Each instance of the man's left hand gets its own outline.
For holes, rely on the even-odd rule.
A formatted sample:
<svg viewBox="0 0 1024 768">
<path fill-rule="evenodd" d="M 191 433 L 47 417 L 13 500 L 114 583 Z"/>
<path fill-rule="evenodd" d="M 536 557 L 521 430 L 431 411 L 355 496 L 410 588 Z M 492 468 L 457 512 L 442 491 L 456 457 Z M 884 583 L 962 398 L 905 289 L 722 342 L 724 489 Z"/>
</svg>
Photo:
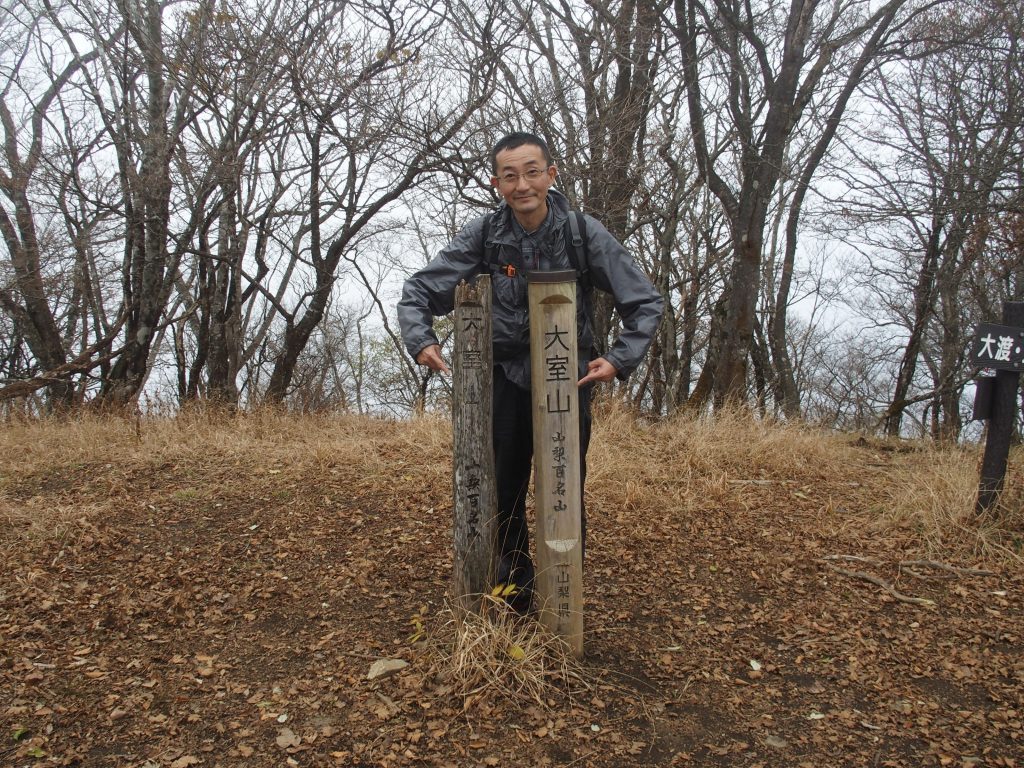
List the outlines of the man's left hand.
<svg viewBox="0 0 1024 768">
<path fill-rule="evenodd" d="M 617 368 L 603 357 L 601 357 L 588 362 L 588 373 L 578 381 L 578 386 L 583 386 L 591 382 L 604 382 L 611 381 L 617 375 Z"/>
</svg>

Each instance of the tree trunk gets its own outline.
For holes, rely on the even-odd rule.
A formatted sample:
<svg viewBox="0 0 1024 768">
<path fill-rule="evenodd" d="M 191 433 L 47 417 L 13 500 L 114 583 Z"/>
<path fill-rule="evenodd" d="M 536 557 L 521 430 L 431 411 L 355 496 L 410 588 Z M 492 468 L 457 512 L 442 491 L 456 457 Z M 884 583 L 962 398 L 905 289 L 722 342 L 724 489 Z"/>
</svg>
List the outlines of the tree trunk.
<svg viewBox="0 0 1024 768">
<path fill-rule="evenodd" d="M 941 235 L 943 220 L 933 219 L 924 259 L 914 290 L 913 322 L 901 361 L 891 401 L 884 418 L 885 432 L 890 437 L 899 436 L 902 423 L 903 412 L 907 406 L 907 397 L 915 375 L 917 363 L 923 343 L 925 329 L 934 309 L 934 297 L 937 269 L 941 246 Z"/>
<path fill-rule="evenodd" d="M 22 299 L 20 305 L 10 300 L 8 310 L 12 310 L 23 319 L 24 338 L 43 371 L 55 370 L 66 361 L 62 338 L 48 302 L 42 277 L 38 242 L 30 204 L 24 190 L 16 187 L 7 195 L 14 198 L 16 225 L 10 221 L 5 211 L 0 210 L 0 226 L 10 254 L 18 293 Z M 50 408 L 59 409 L 71 405 L 73 389 L 67 380 L 50 384 L 47 388 L 47 398 Z"/>
<path fill-rule="evenodd" d="M 734 255 L 722 332 L 721 351 L 714 373 L 712 392 L 716 409 L 745 401 L 747 392 L 747 362 L 752 346 L 756 307 L 761 274 L 761 253 L 767 208 L 758 196 L 751 196 L 745 206 L 750 208 L 750 225 L 743 232 L 734 231 Z"/>
<path fill-rule="evenodd" d="M 106 405 L 122 408 L 134 401 L 142 389 L 149 371 L 150 352 L 169 294 L 171 283 L 167 278 L 169 217 L 171 182 L 170 176 L 171 136 L 168 126 L 168 97 L 165 78 L 166 64 L 162 32 L 162 9 L 156 0 L 147 0 L 139 6 L 121 6 L 128 28 L 143 58 L 147 87 L 145 110 L 146 118 L 145 132 L 141 139 L 141 168 L 137 176 L 131 166 L 130 129 L 126 124 L 119 149 L 122 176 L 128 199 L 127 216 L 128 233 L 126 245 L 125 298 L 129 311 L 124 349 L 103 385 L 99 400 Z M 125 99 L 130 99 L 126 84 Z"/>
<path fill-rule="evenodd" d="M 238 374 L 240 357 L 241 305 L 241 252 L 247 237 L 246 227 L 239 228 L 236 199 L 237 183 L 233 180 L 222 186 L 223 198 L 218 224 L 218 259 L 211 272 L 210 352 L 208 366 L 208 398 L 231 408 L 237 405 L 239 395 L 236 380 Z"/>
<path fill-rule="evenodd" d="M 725 290 L 716 302 L 710 320 L 708 341 L 706 357 L 700 374 L 696 383 L 686 402 L 686 409 L 701 410 L 712 397 L 715 372 L 719 364 L 724 336 L 722 329 L 725 322 L 725 314 L 730 294 Z"/>
</svg>

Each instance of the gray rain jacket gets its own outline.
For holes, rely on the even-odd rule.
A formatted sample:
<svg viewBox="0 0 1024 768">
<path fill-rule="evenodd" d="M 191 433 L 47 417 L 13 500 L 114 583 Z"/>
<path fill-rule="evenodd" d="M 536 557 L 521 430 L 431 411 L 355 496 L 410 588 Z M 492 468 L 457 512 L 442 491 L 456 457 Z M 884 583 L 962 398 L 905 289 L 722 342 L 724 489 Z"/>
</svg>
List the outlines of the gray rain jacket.
<svg viewBox="0 0 1024 768">
<path fill-rule="evenodd" d="M 406 280 L 398 307 L 398 317 L 404 342 L 413 358 L 438 340 L 432 328 L 434 317 L 446 315 L 454 309 L 454 291 L 459 282 L 489 270 L 492 279 L 493 347 L 495 362 L 504 366 L 511 381 L 529 388 L 529 342 L 527 273 L 531 265 L 524 264 L 512 226 L 512 212 L 504 202 L 495 211 L 470 221 L 434 259 Z M 641 363 L 657 329 L 665 302 L 622 245 L 594 217 L 586 216 L 586 251 L 592 285 L 611 294 L 623 323 L 621 332 L 605 358 L 617 369 L 619 378 L 624 379 Z M 551 189 L 547 201 L 553 217 L 541 249 L 539 270 L 573 269 L 565 244 L 565 222 L 570 212 L 568 201 L 559 191 Z M 590 319 L 592 297 L 577 283 L 577 327 L 581 371 L 585 369 L 593 343 L 593 330 Z M 490 240 L 497 245 L 493 264 L 485 264 L 484 221 L 490 216 Z M 502 269 L 505 264 L 516 267 L 516 276 L 508 277 Z"/>
</svg>

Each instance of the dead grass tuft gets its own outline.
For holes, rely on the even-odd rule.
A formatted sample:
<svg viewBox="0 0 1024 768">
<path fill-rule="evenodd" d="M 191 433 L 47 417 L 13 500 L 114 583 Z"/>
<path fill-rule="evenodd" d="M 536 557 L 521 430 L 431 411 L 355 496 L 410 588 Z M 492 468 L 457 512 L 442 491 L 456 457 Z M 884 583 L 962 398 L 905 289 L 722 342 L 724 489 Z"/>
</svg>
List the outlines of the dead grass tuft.
<svg viewBox="0 0 1024 768">
<path fill-rule="evenodd" d="M 695 466 L 705 472 L 716 469 L 727 471 L 734 477 L 755 476 L 792 479 L 801 474 L 817 474 L 838 471 L 844 461 L 845 447 L 842 441 L 831 433 L 796 422 L 781 422 L 753 417 L 747 410 L 733 409 L 714 416 L 679 416 L 662 425 L 658 433 L 670 449 L 687 452 Z"/>
<path fill-rule="evenodd" d="M 588 466 L 588 494 L 604 499 L 612 508 L 630 510 L 646 507 L 660 510 L 705 508 L 711 503 L 726 503 L 735 489 L 730 485 L 743 482 L 809 482 L 846 475 L 851 461 L 851 448 L 838 436 L 809 426 L 754 418 L 748 411 L 734 410 L 713 417 L 683 413 L 660 423 L 639 423 L 627 409 L 606 404 L 596 422 Z"/>
<path fill-rule="evenodd" d="M 537 620 L 522 618 L 498 599 L 486 596 L 482 614 L 466 613 L 447 604 L 435 617 L 437 626 L 424 641 L 430 672 L 443 688 L 462 701 L 464 710 L 502 700 L 518 705 L 537 705 L 547 709 L 551 701 L 580 693 L 588 688 L 580 664 L 571 654 L 565 643 L 545 629 Z"/>
<path fill-rule="evenodd" d="M 891 534 L 893 541 L 937 555 L 952 549 L 962 556 L 1020 560 L 1024 489 L 1019 449 L 1013 457 L 1000 509 L 980 520 L 973 512 L 978 473 L 978 452 L 879 440 L 859 440 L 801 424 L 760 419 L 741 409 L 711 417 L 684 413 L 663 421 L 644 421 L 614 400 L 598 404 L 588 466 L 587 498 L 597 521 L 603 512 L 617 522 L 657 526 L 661 520 L 685 522 L 715 510 L 800 510 L 805 522 L 828 532 L 858 537 Z M 448 510 L 451 497 L 451 423 L 447 417 L 429 415 L 401 422 L 343 414 L 294 415 L 273 408 L 241 413 L 195 408 L 171 418 L 142 418 L 85 412 L 67 419 L 9 419 L 0 431 L 0 522 L 8 523 L 0 540 L 51 539 L 71 535 L 85 523 L 140 506 L 139 493 L 148 493 L 147 504 L 175 508 L 189 492 L 213 502 L 216 493 L 272 497 L 275 490 L 323 486 L 336 498 L 361 497 L 384 509 Z"/>
<path fill-rule="evenodd" d="M 871 524 L 873 530 L 883 530 L 895 527 L 911 531 L 929 553 L 937 555 L 952 551 L 985 560 L 1006 560 L 1022 563 L 1020 531 L 1024 529 L 1024 473 L 1012 456 L 1003 493 L 997 508 L 979 517 L 975 511 L 979 479 L 978 452 L 959 449 L 932 448 L 909 458 L 892 473 L 886 484 L 889 497 Z"/>
<path fill-rule="evenodd" d="M 371 496 L 383 507 L 408 505 L 412 488 L 418 497 L 450 497 L 451 426 L 445 419 L 426 417 L 404 423 L 344 414 L 298 416 L 270 408 L 241 413 L 198 408 L 184 410 L 174 418 L 150 418 L 83 412 L 67 419 L 10 419 L 0 430 L 0 520 L 10 523 L 0 535 L 0 541 L 62 538 L 61 532 L 78 527 L 80 519 L 95 520 L 138 505 L 140 489 L 145 487 L 149 502 L 161 506 L 162 497 L 191 491 L 204 499 L 219 492 L 259 495 L 254 487 L 302 487 L 322 481 L 346 485 L 352 492 Z M 77 511 L 64 513 L 61 504 Z"/>
<path fill-rule="evenodd" d="M 16 504 L 0 497 L 0 526 L 4 532 L 0 546 L 16 546 L 27 541 L 48 540 L 63 542 L 71 540 L 80 541 L 95 532 L 95 527 L 91 520 L 102 518 L 107 506 L 100 504 L 56 504 L 41 497 L 36 497 Z"/>
<path fill-rule="evenodd" d="M 402 423 L 343 414 L 298 416 L 271 409 L 233 414 L 222 411 L 187 410 L 173 418 L 141 419 L 85 412 L 72 418 L 30 420 L 8 423 L 0 432 L 0 462 L 12 472 L 25 474 L 71 463 L 138 463 L 148 461 L 201 460 L 246 455 L 256 451 L 264 458 L 286 463 L 306 462 L 313 456 L 334 457 L 335 463 L 351 461 L 374 463 L 375 458 L 383 474 L 394 458 L 417 463 L 445 456 L 451 445 L 450 426 L 438 419 L 426 417 Z"/>
</svg>

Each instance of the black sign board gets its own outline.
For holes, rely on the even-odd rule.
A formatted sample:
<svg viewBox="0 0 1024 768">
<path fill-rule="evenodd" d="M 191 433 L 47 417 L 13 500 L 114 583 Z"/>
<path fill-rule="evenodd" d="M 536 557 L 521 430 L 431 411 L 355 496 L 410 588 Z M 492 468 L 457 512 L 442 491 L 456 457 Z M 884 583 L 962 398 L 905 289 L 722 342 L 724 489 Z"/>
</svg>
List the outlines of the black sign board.
<svg viewBox="0 0 1024 768">
<path fill-rule="evenodd" d="M 1024 328 L 984 323 L 978 326 L 971 341 L 970 354 L 971 363 L 986 368 L 1024 372 Z"/>
<path fill-rule="evenodd" d="M 980 324 L 971 342 L 970 361 L 982 367 L 997 369 L 989 384 L 982 385 L 980 395 L 983 401 L 976 409 L 988 422 L 984 454 L 982 460 L 976 510 L 980 514 L 995 509 L 1005 482 L 1010 446 L 1020 413 L 1018 392 L 1024 354 L 1024 302 L 1003 302 L 1002 325 Z"/>
</svg>

